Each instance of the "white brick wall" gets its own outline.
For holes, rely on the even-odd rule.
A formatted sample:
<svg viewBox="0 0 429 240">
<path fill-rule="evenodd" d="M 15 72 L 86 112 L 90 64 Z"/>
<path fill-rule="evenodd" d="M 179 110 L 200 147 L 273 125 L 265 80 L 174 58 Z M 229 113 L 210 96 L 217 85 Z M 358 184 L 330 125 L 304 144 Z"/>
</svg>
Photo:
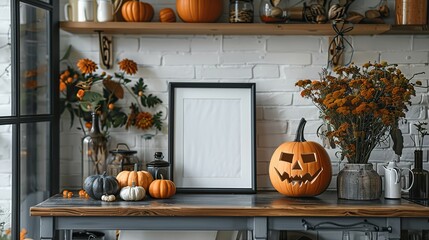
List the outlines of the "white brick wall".
<svg viewBox="0 0 429 240">
<path fill-rule="evenodd" d="M 314 133 L 320 123 L 317 110 L 310 101 L 301 97 L 295 83 L 299 79 L 319 79 L 318 74 L 327 61 L 328 36 L 233 36 L 211 35 L 113 35 L 114 47 L 114 59 L 117 61 L 123 58 L 134 59 L 139 65 L 139 74 L 132 79 L 143 77 L 151 90 L 164 100 L 164 113 L 168 107 L 167 90 L 168 82 L 183 81 L 228 82 L 255 82 L 257 91 L 257 179 L 259 189 L 272 189 L 267 171 L 272 152 L 284 141 L 294 140 L 297 125 L 301 117 L 306 117 L 308 121 L 305 132 L 309 140 L 320 141 Z M 353 61 L 359 64 L 369 61 L 378 61 L 383 60 L 400 64 L 402 70 L 409 76 L 417 72 L 426 71 L 426 74 L 417 76 L 415 80 L 422 80 L 426 87 L 429 76 L 429 36 L 379 36 L 353 36 L 349 38 L 355 50 Z M 61 140 L 61 186 L 66 187 L 77 187 L 80 173 L 80 145 L 81 133 L 74 128 L 69 128 L 69 115 L 62 115 Z M 428 88 L 417 89 L 418 96 L 412 100 L 413 105 L 407 114 L 408 122 L 402 126 L 406 148 L 403 155 L 402 161 L 413 161 L 413 143 L 409 137 L 416 133 L 412 125 L 417 121 L 428 120 Z M 76 49 L 71 58 L 75 61 L 83 56 L 98 61 L 98 35 L 77 35 L 61 32 L 61 49 L 62 54 L 70 43 Z M 126 142 L 142 156 L 143 144 L 140 132 L 115 129 L 112 133 L 111 147 L 119 142 Z M 7 33 L 9 29 L 9 13 L 4 9 L 9 7 L 1 2 L 0 7 L 1 16 L 0 21 L 0 46 L 7 42 Z M 394 153 L 388 148 L 381 148 L 374 151 L 372 157 L 373 163 L 382 163 L 391 159 Z M 154 140 L 152 149 L 161 150 L 167 156 L 167 127 Z M 10 108 L 10 91 L 3 87 L 0 91 L 0 115 Z M 147 0 L 155 6 L 155 22 L 158 18 L 158 10 L 165 7 L 175 7 L 175 0 Z M 0 171 L 0 190 L 10 191 L 10 186 L 5 186 L 11 177 L 3 167 Z M 5 68 L 10 60 L 10 49 L 0 49 L 0 72 Z M 10 166 L 8 146 L 0 144 L 0 164 Z M 374 5 L 374 1 L 367 0 L 352 4 L 352 9 L 362 12 L 369 7 Z M 334 176 L 330 186 L 335 187 L 335 176 L 340 166 L 333 150 L 327 149 L 332 159 Z M 10 84 L 10 76 L 6 75 L 0 78 L 1 86 Z M 425 162 L 428 158 L 429 139 L 425 143 Z M 256 19 L 259 23 L 257 8 L 260 0 L 254 0 Z M 0 127 L 0 139 L 4 139 L 6 129 Z M 67 0 L 61 0 L 60 17 L 64 15 L 62 6 Z M 389 6 L 394 10 L 394 0 L 389 0 Z M 391 17 L 387 22 L 394 22 Z M 382 173 L 380 166 L 375 166 Z M 429 168 L 429 162 L 424 165 Z M 222 20 L 227 19 L 225 14 Z"/>
<path fill-rule="evenodd" d="M 327 37 L 323 36 L 194 36 L 123 36 L 119 35 L 114 37 L 115 59 L 132 58 L 139 63 L 140 69 L 138 77 L 144 77 L 150 89 L 166 98 L 163 105 L 167 105 L 167 83 L 173 81 L 255 82 L 257 87 L 257 136 L 258 152 L 257 157 L 258 189 L 271 189 L 267 168 L 272 152 L 284 141 L 290 141 L 294 139 L 296 128 L 300 118 L 305 117 L 308 121 L 306 128 L 307 139 L 321 142 L 315 134 L 320 123 L 318 110 L 310 101 L 301 97 L 295 83 L 298 79 L 318 79 L 320 71 L 326 62 Z M 354 60 L 360 64 L 369 61 L 384 60 L 401 64 L 401 69 L 410 76 L 414 73 L 429 70 L 427 66 L 429 49 L 426 47 L 429 37 L 423 36 L 352 36 L 351 40 L 355 49 Z M 78 175 L 78 171 L 69 168 L 79 167 L 79 154 L 75 154 L 76 148 L 70 148 L 68 138 L 79 140 L 78 133 L 63 126 L 61 149 L 62 183 L 64 187 L 71 185 Z M 402 126 L 404 133 L 408 133 L 411 124 L 427 119 L 427 89 L 418 89 L 418 95 L 413 101 L 413 105 L 407 114 L 408 122 Z M 71 36 L 65 33 L 61 38 L 61 42 L 71 43 L 82 56 L 96 56 L 95 36 Z M 118 129 L 112 135 L 112 142 L 127 142 L 136 150 L 141 152 L 143 148 L 139 132 L 133 131 L 122 134 Z M 393 152 L 388 148 L 374 150 L 372 158 L 376 166 L 393 158 Z M 410 136 L 406 134 L 403 161 L 412 161 L 413 145 Z M 333 164 L 334 178 L 330 187 L 335 187 L 335 175 L 339 169 L 338 160 L 335 156 L 335 150 L 329 150 Z M 164 132 L 155 142 L 167 156 L 167 137 Z M 74 44 L 68 38 L 79 38 L 79 44 Z M 415 78 L 427 82 L 427 74 Z M 79 47 L 86 44 L 84 51 Z M 381 168 L 377 168 L 382 175 Z M 424 145 L 429 148 L 429 143 Z"/>
</svg>

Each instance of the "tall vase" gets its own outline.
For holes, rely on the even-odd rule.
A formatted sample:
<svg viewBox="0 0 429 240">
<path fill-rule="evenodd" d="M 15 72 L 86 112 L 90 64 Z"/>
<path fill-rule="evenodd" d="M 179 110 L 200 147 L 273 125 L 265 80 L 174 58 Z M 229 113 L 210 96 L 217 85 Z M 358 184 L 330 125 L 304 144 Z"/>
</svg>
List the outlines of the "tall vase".
<svg viewBox="0 0 429 240">
<path fill-rule="evenodd" d="M 363 164 L 353 164 L 347 163 L 344 167 L 338 174 L 337 179 L 337 192 L 338 198 L 342 199 L 355 200 L 375 200 L 380 198 L 382 190 L 381 178 L 378 174 L 373 168 L 373 166 L 371 163 Z"/>
<path fill-rule="evenodd" d="M 98 115 L 96 113 L 92 113 L 92 126 L 90 131 L 88 135 L 83 138 L 82 145 L 82 186 L 84 181 L 88 176 L 93 175 L 99 175 L 107 170 L 107 161 L 108 150 L 107 146 L 108 140 L 104 134 L 100 131 Z"/>
<path fill-rule="evenodd" d="M 412 171 L 414 175 L 414 183 L 412 187 L 409 191 L 409 197 L 413 199 L 428 199 L 429 197 L 429 172 L 423 169 L 423 151 L 421 150 L 415 150 L 414 155 L 414 169 L 412 169 Z"/>
</svg>

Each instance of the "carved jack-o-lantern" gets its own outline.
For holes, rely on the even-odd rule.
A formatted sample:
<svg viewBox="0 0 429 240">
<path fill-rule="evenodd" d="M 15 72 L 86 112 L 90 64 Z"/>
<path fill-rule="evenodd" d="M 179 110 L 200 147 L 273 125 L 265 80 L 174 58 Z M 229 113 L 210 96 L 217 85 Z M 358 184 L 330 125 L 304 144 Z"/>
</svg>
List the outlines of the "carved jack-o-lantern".
<svg viewBox="0 0 429 240">
<path fill-rule="evenodd" d="M 270 179 L 272 184 L 277 191 L 285 195 L 293 197 L 308 196 L 316 196 L 326 190 L 331 181 L 332 173 L 330 159 L 325 149 L 318 143 L 305 140 L 303 135 L 305 123 L 305 119 L 301 119 L 297 132 L 296 140 L 292 142 L 286 142 L 280 145 L 275 151 L 270 161 L 269 172 Z"/>
</svg>

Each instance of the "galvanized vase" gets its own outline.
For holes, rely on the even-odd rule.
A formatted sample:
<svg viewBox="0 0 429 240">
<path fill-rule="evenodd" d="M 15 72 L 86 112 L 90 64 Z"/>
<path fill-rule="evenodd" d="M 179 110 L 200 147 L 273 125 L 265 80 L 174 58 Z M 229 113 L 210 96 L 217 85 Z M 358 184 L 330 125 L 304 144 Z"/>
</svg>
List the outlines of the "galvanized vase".
<svg viewBox="0 0 429 240">
<path fill-rule="evenodd" d="M 344 167 L 338 174 L 337 179 L 337 192 L 338 198 L 342 199 L 353 200 L 376 200 L 381 197 L 382 187 L 381 177 L 378 174 L 373 168 L 373 166 L 371 163 L 363 164 L 353 164 L 347 163 Z"/>
</svg>

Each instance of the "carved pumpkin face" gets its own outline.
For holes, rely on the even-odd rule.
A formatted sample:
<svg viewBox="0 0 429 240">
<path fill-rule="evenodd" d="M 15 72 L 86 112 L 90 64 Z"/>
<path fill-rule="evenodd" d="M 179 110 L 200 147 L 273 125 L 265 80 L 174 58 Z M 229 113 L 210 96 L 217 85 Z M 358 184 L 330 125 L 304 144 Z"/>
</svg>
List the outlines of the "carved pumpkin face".
<svg viewBox="0 0 429 240">
<path fill-rule="evenodd" d="M 307 141 L 302 138 L 303 141 L 297 140 L 293 142 L 285 142 L 278 147 L 272 156 L 269 168 L 269 173 L 271 182 L 276 190 L 285 195 L 294 197 L 303 196 L 314 196 L 319 194 L 326 190 L 331 180 L 332 172 L 330 159 L 325 149 L 319 144 L 315 142 Z"/>
</svg>

